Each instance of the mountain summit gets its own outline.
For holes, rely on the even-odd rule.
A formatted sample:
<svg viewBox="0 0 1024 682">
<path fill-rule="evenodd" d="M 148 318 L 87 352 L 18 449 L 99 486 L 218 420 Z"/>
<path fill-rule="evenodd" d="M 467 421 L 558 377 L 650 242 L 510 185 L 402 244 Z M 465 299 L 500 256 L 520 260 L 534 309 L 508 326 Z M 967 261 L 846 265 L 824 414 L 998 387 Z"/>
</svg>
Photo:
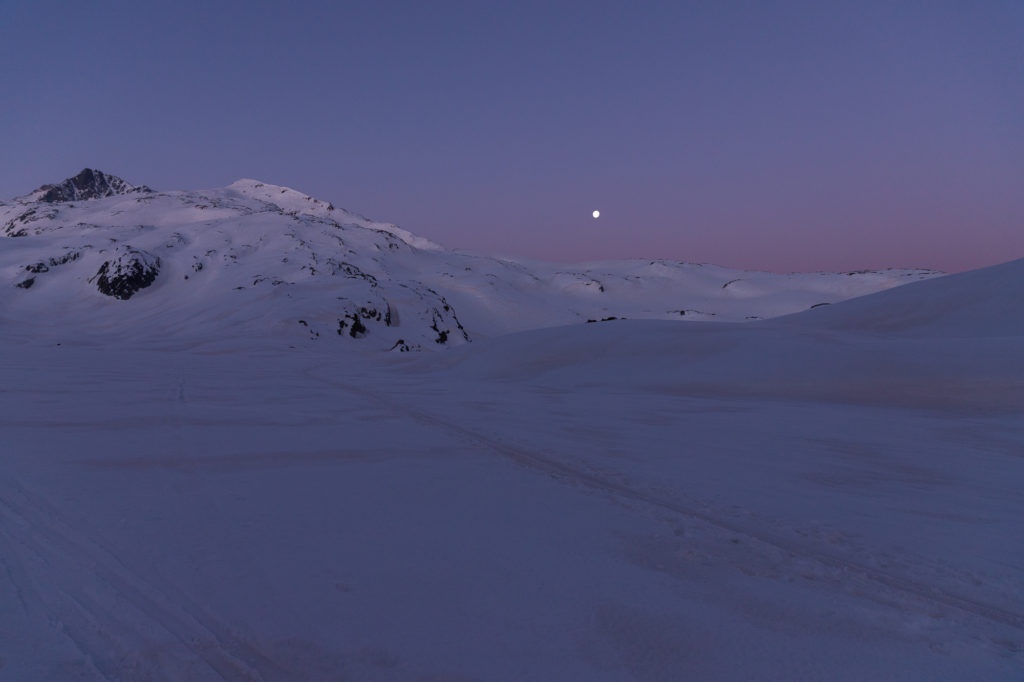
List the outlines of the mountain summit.
<svg viewBox="0 0 1024 682">
<path fill-rule="evenodd" d="M 151 193 L 151 189 L 145 186 L 134 186 L 120 178 L 97 170 L 86 168 L 78 174 L 56 185 L 44 185 L 37 189 L 30 197 L 34 200 L 49 203 L 54 203 L 101 198 L 132 193 Z"/>
</svg>

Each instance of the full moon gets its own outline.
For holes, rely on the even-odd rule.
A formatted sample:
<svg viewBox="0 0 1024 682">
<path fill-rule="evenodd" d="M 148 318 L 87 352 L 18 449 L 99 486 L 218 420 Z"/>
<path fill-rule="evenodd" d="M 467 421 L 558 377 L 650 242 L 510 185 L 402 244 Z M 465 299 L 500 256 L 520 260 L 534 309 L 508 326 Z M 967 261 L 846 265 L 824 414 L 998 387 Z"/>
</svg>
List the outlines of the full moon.
<svg viewBox="0 0 1024 682">
<path fill-rule="evenodd" d="M 593 218 L 597 219 L 600 215 L 600 211 L 596 210 L 595 209 L 592 213 Z"/>
</svg>

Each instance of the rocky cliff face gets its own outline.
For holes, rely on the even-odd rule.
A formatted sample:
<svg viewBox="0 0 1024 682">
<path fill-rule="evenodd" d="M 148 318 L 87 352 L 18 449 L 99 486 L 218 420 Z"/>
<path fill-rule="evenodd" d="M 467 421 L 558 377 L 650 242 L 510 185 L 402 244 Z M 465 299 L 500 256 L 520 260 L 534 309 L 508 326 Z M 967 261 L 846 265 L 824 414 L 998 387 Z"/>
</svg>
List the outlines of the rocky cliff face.
<svg viewBox="0 0 1024 682">
<path fill-rule="evenodd" d="M 115 176 L 104 173 L 100 171 L 86 168 L 78 174 L 55 185 L 43 185 L 33 194 L 38 194 L 37 201 L 48 203 L 54 203 L 86 200 L 133 193 L 147 193 L 153 191 L 146 186 L 134 186 Z"/>
</svg>

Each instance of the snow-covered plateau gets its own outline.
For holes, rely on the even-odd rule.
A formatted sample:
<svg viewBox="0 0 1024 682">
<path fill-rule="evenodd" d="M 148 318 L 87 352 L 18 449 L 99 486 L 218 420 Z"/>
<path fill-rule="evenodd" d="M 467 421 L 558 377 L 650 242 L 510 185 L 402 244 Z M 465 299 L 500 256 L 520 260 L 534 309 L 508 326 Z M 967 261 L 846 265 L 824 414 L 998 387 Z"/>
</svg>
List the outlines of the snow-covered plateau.
<svg viewBox="0 0 1024 682">
<path fill-rule="evenodd" d="M 1024 259 L 953 276 L 922 270 L 780 275 L 658 260 L 561 265 L 493 258 L 455 251 L 288 189 L 249 180 L 208 191 L 157 192 L 93 170 L 0 205 L 0 680 L 187 680 L 342 681 L 1022 680 L 1024 670 Z"/>
</svg>

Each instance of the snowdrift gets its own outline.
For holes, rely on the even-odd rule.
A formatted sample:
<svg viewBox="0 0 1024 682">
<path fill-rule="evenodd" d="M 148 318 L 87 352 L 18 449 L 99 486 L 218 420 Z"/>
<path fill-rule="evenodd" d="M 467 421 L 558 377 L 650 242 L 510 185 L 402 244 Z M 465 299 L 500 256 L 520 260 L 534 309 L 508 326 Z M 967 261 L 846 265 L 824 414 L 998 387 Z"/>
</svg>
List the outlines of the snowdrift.
<svg viewBox="0 0 1024 682">
<path fill-rule="evenodd" d="M 957 337 L 1024 337 L 1024 258 L 989 267 L 946 276 L 818 308 L 783 318 L 778 321 L 799 327 L 903 335 Z"/>
</svg>

